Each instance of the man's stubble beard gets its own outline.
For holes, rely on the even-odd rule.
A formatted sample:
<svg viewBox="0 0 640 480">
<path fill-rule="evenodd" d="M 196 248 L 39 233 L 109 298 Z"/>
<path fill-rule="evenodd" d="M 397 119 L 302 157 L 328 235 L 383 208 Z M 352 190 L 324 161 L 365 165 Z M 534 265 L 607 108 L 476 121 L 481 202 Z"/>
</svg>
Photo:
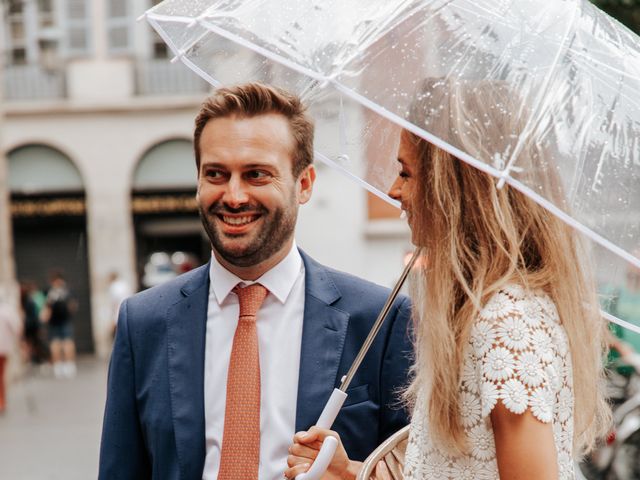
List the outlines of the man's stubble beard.
<svg viewBox="0 0 640 480">
<path fill-rule="evenodd" d="M 217 204 L 212 205 L 206 213 L 199 203 L 198 206 L 201 220 L 214 250 L 227 262 L 238 267 L 250 267 L 261 263 L 270 258 L 279 251 L 286 242 L 293 236 L 297 219 L 297 209 L 295 203 L 291 203 L 289 208 L 279 208 L 271 212 L 264 210 L 262 214 L 263 225 L 249 244 L 241 248 L 234 249 L 225 247 L 221 235 L 216 228 L 213 218 L 217 215 L 211 212 L 216 210 Z"/>
</svg>

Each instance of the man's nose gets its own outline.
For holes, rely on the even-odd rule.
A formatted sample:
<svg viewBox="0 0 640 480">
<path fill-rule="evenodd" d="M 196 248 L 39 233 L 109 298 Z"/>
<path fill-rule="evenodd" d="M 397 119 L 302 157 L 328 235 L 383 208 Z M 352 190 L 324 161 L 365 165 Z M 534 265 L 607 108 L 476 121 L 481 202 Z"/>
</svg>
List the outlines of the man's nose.
<svg viewBox="0 0 640 480">
<path fill-rule="evenodd" d="M 242 180 L 238 178 L 232 177 L 227 184 L 224 194 L 223 199 L 222 199 L 224 203 L 233 208 L 238 207 L 247 203 L 249 198 L 247 193 L 246 186 Z"/>
<path fill-rule="evenodd" d="M 388 195 L 393 199 L 399 201 L 401 201 L 401 181 L 402 179 L 398 176 L 390 188 L 388 192 Z"/>
</svg>

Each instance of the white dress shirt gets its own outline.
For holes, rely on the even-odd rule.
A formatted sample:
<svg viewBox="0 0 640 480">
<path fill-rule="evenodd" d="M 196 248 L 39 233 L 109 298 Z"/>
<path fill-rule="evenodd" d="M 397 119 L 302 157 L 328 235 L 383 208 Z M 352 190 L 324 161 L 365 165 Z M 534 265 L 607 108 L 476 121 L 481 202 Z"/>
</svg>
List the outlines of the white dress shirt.
<svg viewBox="0 0 640 480">
<path fill-rule="evenodd" d="M 203 480 L 215 480 L 218 474 L 223 437 L 227 376 L 233 339 L 238 321 L 239 309 L 238 296 L 231 290 L 239 283 L 243 284 L 260 283 L 270 291 L 258 312 L 256 321 L 258 334 L 261 382 L 259 480 L 281 480 L 287 465 L 286 461 L 295 430 L 298 383 L 305 295 L 304 281 L 305 275 L 303 262 L 295 243 L 287 256 L 278 264 L 254 282 L 245 282 L 227 270 L 212 256 L 210 272 L 210 285 L 206 331 L 204 388 L 206 453 Z"/>
</svg>

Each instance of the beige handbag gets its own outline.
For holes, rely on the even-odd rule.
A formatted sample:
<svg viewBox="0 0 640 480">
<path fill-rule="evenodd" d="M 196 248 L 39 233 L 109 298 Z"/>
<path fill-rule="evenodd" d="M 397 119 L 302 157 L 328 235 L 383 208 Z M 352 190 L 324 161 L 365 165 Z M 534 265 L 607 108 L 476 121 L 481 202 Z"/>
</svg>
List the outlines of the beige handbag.
<svg viewBox="0 0 640 480">
<path fill-rule="evenodd" d="M 403 471 L 405 459 L 405 451 L 407 446 L 409 434 L 409 427 L 408 425 L 397 432 L 390 437 L 371 453 L 364 462 L 362 468 L 357 476 L 357 480 L 375 480 L 374 474 L 376 466 L 382 459 L 386 464 L 391 474 L 392 480 L 399 480 L 403 479 Z"/>
</svg>

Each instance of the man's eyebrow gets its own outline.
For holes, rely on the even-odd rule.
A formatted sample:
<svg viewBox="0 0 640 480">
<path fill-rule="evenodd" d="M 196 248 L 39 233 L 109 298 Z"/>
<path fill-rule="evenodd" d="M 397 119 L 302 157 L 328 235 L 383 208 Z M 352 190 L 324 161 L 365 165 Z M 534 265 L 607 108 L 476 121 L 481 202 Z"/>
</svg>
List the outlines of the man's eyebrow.
<svg viewBox="0 0 640 480">
<path fill-rule="evenodd" d="M 266 169 L 274 169 L 275 167 L 271 163 L 265 162 L 256 162 L 250 163 L 242 166 L 242 170 L 247 170 L 259 168 Z M 208 162 L 204 161 L 201 166 L 208 168 L 218 168 L 226 170 L 229 169 L 227 165 L 223 163 L 214 161 Z"/>
<path fill-rule="evenodd" d="M 217 162 L 211 162 L 203 161 L 201 162 L 202 166 L 227 169 L 226 168 L 225 165 L 221 163 Z"/>
<path fill-rule="evenodd" d="M 257 162 L 255 163 L 248 164 L 243 167 L 245 169 L 263 168 L 272 169 L 276 167 L 270 163 L 266 162 L 262 163 Z"/>
</svg>

